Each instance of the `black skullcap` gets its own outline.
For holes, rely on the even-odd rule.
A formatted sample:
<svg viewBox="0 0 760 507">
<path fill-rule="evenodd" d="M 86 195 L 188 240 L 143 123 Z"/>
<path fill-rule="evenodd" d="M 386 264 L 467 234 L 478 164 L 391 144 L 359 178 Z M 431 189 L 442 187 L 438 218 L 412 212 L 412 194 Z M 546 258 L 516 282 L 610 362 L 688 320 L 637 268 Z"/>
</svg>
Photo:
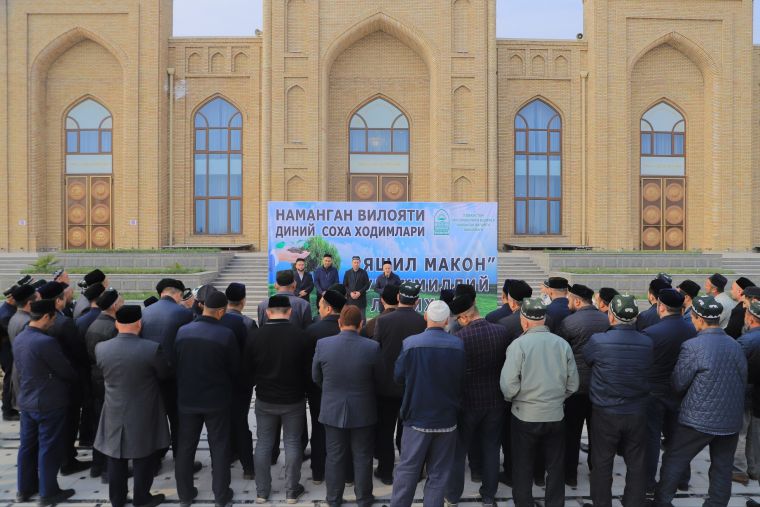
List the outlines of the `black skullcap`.
<svg viewBox="0 0 760 507">
<path fill-rule="evenodd" d="M 580 298 L 584 300 L 589 301 L 593 298 L 594 292 L 592 289 L 584 285 L 578 284 L 573 284 L 569 289 L 569 293 Z"/>
<path fill-rule="evenodd" d="M 346 287 L 342 284 L 338 283 L 336 283 L 327 288 L 327 290 L 330 290 L 335 291 L 341 294 L 345 297 L 347 295 L 347 291 Z"/>
<path fill-rule="evenodd" d="M 701 288 L 700 285 L 693 281 L 687 279 L 682 282 L 677 286 L 681 291 L 693 299 L 697 297 Z"/>
<path fill-rule="evenodd" d="M 681 308 L 684 303 L 684 295 L 675 289 L 670 288 L 661 290 L 658 295 L 658 300 L 663 304 L 668 307 L 673 308 Z"/>
<path fill-rule="evenodd" d="M 529 298 L 532 296 L 533 290 L 524 280 L 511 280 L 509 285 L 508 296 L 517 302 L 521 302 L 527 298 Z"/>
<path fill-rule="evenodd" d="M 720 291 L 723 291 L 728 281 L 726 277 L 718 273 L 715 273 L 709 277 L 710 282 Z"/>
<path fill-rule="evenodd" d="M 100 283 L 95 283 L 84 290 L 83 295 L 87 300 L 91 302 L 98 298 L 105 290 L 105 287 Z"/>
<path fill-rule="evenodd" d="M 123 324 L 131 324 L 136 322 L 140 320 L 142 316 L 142 311 L 140 306 L 136 305 L 124 305 L 115 314 L 117 322 Z"/>
<path fill-rule="evenodd" d="M 568 280 L 562 277 L 550 277 L 542 283 L 547 288 L 559 290 L 566 290 L 569 288 L 569 284 Z"/>
<path fill-rule="evenodd" d="M 285 287 L 291 285 L 294 281 L 294 276 L 292 270 L 283 270 L 277 272 L 276 277 L 276 282 L 278 286 Z"/>
<path fill-rule="evenodd" d="M 54 299 L 58 297 L 63 294 L 64 291 L 69 285 L 58 282 L 48 282 L 38 289 L 41 299 Z"/>
<path fill-rule="evenodd" d="M 225 291 L 225 295 L 226 295 L 229 301 L 239 302 L 246 298 L 246 286 L 241 283 L 234 282 L 229 284 L 229 285 Z"/>
<path fill-rule="evenodd" d="M 112 288 L 106 290 L 97 298 L 96 303 L 99 308 L 104 311 L 111 307 L 117 300 L 119 295 L 117 291 Z"/>
<path fill-rule="evenodd" d="M 13 291 L 17 289 L 18 287 L 18 285 L 14 284 L 8 288 L 3 292 L 3 296 L 8 297 L 12 297 Z"/>
<path fill-rule="evenodd" d="M 755 286 L 751 286 L 744 289 L 743 293 L 744 297 L 748 298 L 749 299 L 760 299 L 760 287 Z"/>
<path fill-rule="evenodd" d="M 272 309 L 273 308 L 290 308 L 291 306 L 290 300 L 288 296 L 280 294 L 276 294 L 269 297 L 268 303 L 268 308 Z"/>
<path fill-rule="evenodd" d="M 205 303 L 206 299 L 213 293 L 218 291 L 214 286 L 209 284 L 206 284 L 199 287 L 196 294 L 196 302 Z"/>
<path fill-rule="evenodd" d="M 36 290 L 45 285 L 48 282 L 44 279 L 40 279 L 31 283 L 32 288 Z"/>
<path fill-rule="evenodd" d="M 354 256 L 353 255 L 352 260 L 361 260 L 359 256 Z"/>
<path fill-rule="evenodd" d="M 50 299 L 41 299 L 43 300 L 38 300 L 31 303 L 31 314 L 42 315 L 53 313 L 56 313 L 55 302 Z"/>
<path fill-rule="evenodd" d="M 328 290 L 323 293 L 323 298 L 326 302 L 334 311 L 339 312 L 343 309 L 347 301 L 346 297 L 336 291 Z M 288 306 L 290 304 L 288 298 Z"/>
<path fill-rule="evenodd" d="M 455 288 L 455 296 L 468 295 L 476 297 L 476 291 L 475 287 L 469 284 L 457 284 Z"/>
<path fill-rule="evenodd" d="M 442 289 L 441 288 L 439 300 L 446 302 L 444 303 L 450 304 L 453 300 L 455 296 L 454 290 L 450 289 Z"/>
<path fill-rule="evenodd" d="M 396 305 L 398 301 L 399 287 L 394 285 L 387 285 L 383 290 L 381 298 L 384 303 L 391 305 Z"/>
<path fill-rule="evenodd" d="M 663 272 L 659 272 L 656 278 L 660 279 L 668 284 L 672 286 L 672 277 L 668 274 Z"/>
<path fill-rule="evenodd" d="M 102 283 L 106 277 L 104 273 L 100 269 L 96 269 L 84 275 L 84 280 L 87 286 L 91 285 L 95 283 Z"/>
<path fill-rule="evenodd" d="M 503 288 L 502 289 L 503 293 L 508 294 L 509 284 L 515 281 L 510 279 L 505 279 L 505 280 L 503 284 Z"/>
<path fill-rule="evenodd" d="M 35 288 L 31 285 L 27 284 L 28 285 L 23 285 L 19 286 L 13 291 L 12 296 L 16 302 L 22 302 L 26 300 L 32 296 L 35 292 Z"/>
<path fill-rule="evenodd" d="M 149 297 L 143 301 L 143 306 L 146 308 L 157 302 L 158 302 L 158 298 L 155 297 L 155 296 L 151 296 Z"/>
<path fill-rule="evenodd" d="M 185 289 L 184 283 L 182 281 L 170 278 L 162 278 L 156 286 L 156 290 L 159 295 L 167 288 L 174 288 L 180 291 L 184 291 Z"/>
<path fill-rule="evenodd" d="M 752 281 L 745 277 L 741 277 L 736 280 L 737 285 L 743 290 L 751 286 L 755 286 L 755 285 Z"/>
<path fill-rule="evenodd" d="M 211 309 L 217 309 L 226 308 L 228 304 L 228 300 L 226 296 L 223 292 L 219 291 L 214 291 L 205 298 L 204 305 L 205 307 Z"/>
<path fill-rule="evenodd" d="M 649 292 L 654 295 L 658 295 L 660 291 L 664 289 L 671 288 L 671 285 L 661 278 L 655 278 L 650 282 L 649 287 Z"/>
<path fill-rule="evenodd" d="M 718 320 L 723 312 L 723 305 L 711 296 L 707 295 L 698 297 L 693 300 L 692 309 L 695 314 L 707 320 Z"/>
<path fill-rule="evenodd" d="M 452 315 L 458 315 L 467 311 L 473 307 L 475 303 L 475 297 L 471 295 L 467 294 L 462 294 L 455 297 L 449 305 Z"/>
<path fill-rule="evenodd" d="M 601 300 L 605 302 L 608 306 L 614 297 L 614 296 L 618 295 L 618 291 L 613 288 L 605 287 L 599 289 L 598 293 Z"/>
</svg>

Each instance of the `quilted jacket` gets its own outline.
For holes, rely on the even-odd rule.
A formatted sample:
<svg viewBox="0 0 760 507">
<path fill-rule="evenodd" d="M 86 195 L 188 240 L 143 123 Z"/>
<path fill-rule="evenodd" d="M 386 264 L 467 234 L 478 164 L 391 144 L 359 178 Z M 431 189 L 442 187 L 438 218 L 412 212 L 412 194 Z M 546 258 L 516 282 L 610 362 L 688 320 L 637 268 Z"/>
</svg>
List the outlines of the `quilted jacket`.
<svg viewBox="0 0 760 507">
<path fill-rule="evenodd" d="M 741 345 L 719 328 L 710 328 L 700 331 L 697 336 L 683 343 L 672 377 L 674 390 L 680 393 L 684 393 L 679 418 L 680 423 L 701 432 L 714 435 L 731 435 L 739 432 L 742 426 L 747 378 L 747 361 Z"/>
</svg>

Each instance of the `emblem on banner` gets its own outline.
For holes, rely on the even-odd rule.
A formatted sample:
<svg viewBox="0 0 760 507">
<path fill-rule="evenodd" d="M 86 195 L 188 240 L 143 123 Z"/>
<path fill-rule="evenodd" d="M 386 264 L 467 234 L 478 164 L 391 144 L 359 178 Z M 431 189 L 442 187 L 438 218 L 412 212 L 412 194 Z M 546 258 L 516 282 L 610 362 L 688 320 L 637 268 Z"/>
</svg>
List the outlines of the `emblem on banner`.
<svg viewBox="0 0 760 507">
<path fill-rule="evenodd" d="M 448 213 L 444 209 L 439 209 L 434 216 L 434 235 L 449 235 L 450 231 L 450 221 Z"/>
</svg>

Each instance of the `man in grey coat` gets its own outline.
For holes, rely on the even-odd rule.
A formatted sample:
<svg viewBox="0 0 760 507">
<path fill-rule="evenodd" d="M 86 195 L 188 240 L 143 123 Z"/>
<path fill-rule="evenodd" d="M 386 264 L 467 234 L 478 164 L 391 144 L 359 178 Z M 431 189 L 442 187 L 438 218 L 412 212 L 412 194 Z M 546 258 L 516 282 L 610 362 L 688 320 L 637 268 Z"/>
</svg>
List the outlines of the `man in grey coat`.
<svg viewBox="0 0 760 507">
<path fill-rule="evenodd" d="M 361 310 L 355 306 L 345 306 L 342 310 L 338 322 L 341 331 L 338 335 L 321 339 L 317 343 L 312 368 L 312 378 L 322 389 L 321 409 L 319 419 L 325 429 L 327 454 L 325 472 L 327 487 L 327 502 L 331 507 L 342 504 L 345 485 L 346 460 L 351 460 L 354 465 L 355 493 L 359 507 L 370 507 L 373 502 L 372 466 L 374 441 L 374 426 L 377 421 L 377 412 L 375 388 L 383 378 L 382 358 L 379 344 L 358 334 L 362 319 Z"/>
<path fill-rule="evenodd" d="M 132 504 L 136 507 L 155 507 L 165 500 L 164 494 L 151 495 L 150 490 L 158 463 L 158 451 L 169 446 L 170 440 L 166 413 L 160 390 L 160 381 L 169 376 L 169 369 L 158 343 L 140 337 L 141 323 L 141 307 L 134 305 L 125 305 L 116 312 L 116 328 L 120 334 L 95 346 L 96 364 L 102 371 L 105 384 L 105 398 L 95 442 L 95 448 L 108 457 L 109 496 L 113 507 L 123 507 L 127 501 L 128 460 L 133 460 L 134 487 Z"/>
<path fill-rule="evenodd" d="M 276 273 L 276 278 L 275 289 L 277 294 L 287 296 L 290 301 L 291 311 L 289 321 L 301 329 L 306 329 L 312 322 L 311 306 L 307 301 L 295 295 L 296 282 L 292 270 L 283 270 Z M 268 318 L 266 311 L 269 303 L 269 298 L 265 298 L 258 306 L 258 325 L 262 326 L 267 322 Z"/>
</svg>

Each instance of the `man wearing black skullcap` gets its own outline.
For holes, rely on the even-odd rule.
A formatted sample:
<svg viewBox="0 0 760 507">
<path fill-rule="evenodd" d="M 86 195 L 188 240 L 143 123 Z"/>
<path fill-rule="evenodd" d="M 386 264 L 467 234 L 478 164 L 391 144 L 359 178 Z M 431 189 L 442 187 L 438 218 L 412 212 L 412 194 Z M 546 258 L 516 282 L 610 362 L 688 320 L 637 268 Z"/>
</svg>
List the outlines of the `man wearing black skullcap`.
<svg viewBox="0 0 760 507">
<path fill-rule="evenodd" d="M 541 289 L 542 298 L 547 306 L 545 324 L 553 334 L 555 333 L 564 318 L 571 314 L 568 304 L 567 295 L 569 284 L 565 278 L 559 277 L 551 277 L 545 280 Z"/>
<path fill-rule="evenodd" d="M 446 303 L 450 306 L 455 298 L 461 296 L 467 296 L 475 300 L 478 295 L 474 286 L 469 284 L 457 284 L 454 290 L 454 294 L 451 300 Z M 447 331 L 452 334 L 456 334 L 462 327 L 455 315 L 451 314 Z"/>
<path fill-rule="evenodd" d="M 705 293 L 713 297 L 716 301 L 722 305 L 723 311 L 720 320 L 720 327 L 725 328 L 728 324 L 731 312 L 737 303 L 725 292 L 725 288 L 728 282 L 727 278 L 721 274 L 716 273 L 707 278 L 705 285 Z"/>
<path fill-rule="evenodd" d="M 508 303 L 508 288 L 509 284 L 513 280 L 506 279 L 504 282 L 501 296 L 501 300 L 502 304 L 499 308 L 488 313 L 485 317 L 488 322 L 494 323 L 498 323 L 502 319 L 507 317 L 513 313 Z"/>
<path fill-rule="evenodd" d="M 233 493 L 230 487 L 230 441 L 232 404 L 235 387 L 240 381 L 240 349 L 233 332 L 219 322 L 226 311 L 228 301 L 224 293 L 217 291 L 205 297 L 202 316 L 178 330 L 174 347 L 178 393 L 179 435 L 175 460 L 175 474 L 180 505 L 190 505 L 198 492 L 193 483 L 194 458 L 203 426 L 206 425 L 212 462 L 212 487 L 216 506 L 226 506 L 232 499 Z"/>
<path fill-rule="evenodd" d="M 355 306 L 359 308 L 362 314 L 363 321 L 366 321 L 366 312 L 367 302 L 366 293 L 369 289 L 371 285 L 368 274 L 364 269 L 360 267 L 360 256 L 352 256 L 352 267 L 345 271 L 343 278 L 343 284 L 346 288 L 347 292 L 347 304 L 351 306 Z"/>
<path fill-rule="evenodd" d="M 316 485 L 324 480 L 325 471 L 326 448 L 324 427 L 319 421 L 319 417 L 321 405 L 321 391 L 318 385 L 313 382 L 309 382 L 307 395 L 310 415 L 312 423 L 311 430 L 311 458 L 310 465 L 312 473 L 312 480 Z M 346 303 L 346 298 L 341 294 L 332 290 L 326 290 L 318 305 L 320 319 L 309 326 L 306 331 L 311 343 L 310 365 L 318 341 L 329 336 L 334 336 L 340 333 L 340 328 L 338 322 L 339 315 Z"/>
<path fill-rule="evenodd" d="M 376 431 L 376 455 L 379 465 L 373 474 L 386 485 L 392 484 L 395 458 L 394 437 L 404 389 L 393 380 L 394 366 L 401 351 L 403 340 L 410 336 L 422 333 L 426 328 L 425 318 L 414 310 L 419 298 L 420 285 L 414 282 L 406 281 L 400 285 L 398 299 L 398 309 L 377 319 L 375 326 L 374 339 L 380 343 L 385 373 L 383 380 L 378 389 L 378 421 Z"/>
<path fill-rule="evenodd" d="M 2 410 L 3 420 L 8 421 L 19 421 L 19 416 L 18 411 L 13 408 L 11 384 L 13 362 L 12 349 L 8 333 L 8 325 L 12 316 L 16 313 L 17 305 L 13 297 L 12 293 L 16 286 L 15 285 L 4 291 L 5 300 L 0 307 L 0 366 L 4 372 L 2 391 Z"/>
<path fill-rule="evenodd" d="M 157 343 L 140 337 L 141 311 L 139 306 L 124 305 L 115 313 L 117 336 L 96 345 L 95 352 L 97 367 L 102 373 L 105 385 L 105 396 L 95 444 L 96 449 L 108 457 L 109 498 L 113 507 L 124 507 L 127 501 L 128 485 L 128 461 L 132 460 L 134 483 L 132 505 L 143 507 L 155 507 L 165 500 L 164 494 L 151 495 L 150 490 L 157 467 L 158 451 L 168 447 L 170 438 L 165 412 L 159 386 L 160 381 L 169 375 L 169 368 Z"/>
<path fill-rule="evenodd" d="M 657 308 L 658 306 L 658 296 L 661 290 L 671 288 L 671 285 L 661 277 L 657 277 L 650 282 L 648 292 L 648 300 L 651 306 L 639 314 L 636 320 L 636 326 L 637 330 L 642 331 L 648 327 L 655 324 L 660 320 Z"/>
<path fill-rule="evenodd" d="M 84 285 L 84 290 L 94 284 L 99 283 L 105 287 L 109 287 L 109 281 L 105 274 L 100 269 L 95 269 L 84 276 L 82 281 L 79 286 Z M 79 297 L 76 302 L 72 314 L 72 318 L 76 319 L 83 314 L 86 309 L 90 306 L 90 303 L 86 297 Z"/>
<path fill-rule="evenodd" d="M 294 299 L 284 293 L 271 296 L 267 302 L 267 318 L 264 324 L 249 337 L 244 358 L 244 369 L 251 374 L 250 382 L 256 386 L 256 400 L 255 409 L 257 425 L 257 440 L 254 458 L 256 474 L 257 503 L 265 503 L 269 498 L 271 491 L 271 459 L 276 435 L 281 424 L 286 458 L 285 483 L 287 503 L 295 503 L 306 491 L 299 481 L 303 455 L 302 436 L 304 432 L 306 391 L 311 381 L 310 363 L 313 347 L 307 333 L 290 321 L 291 303 Z M 303 299 L 294 298 L 302 303 L 307 304 Z"/>
<path fill-rule="evenodd" d="M 193 311 L 179 304 L 183 297 L 184 285 L 181 281 L 172 279 L 164 279 L 155 287 L 159 298 L 158 302 L 143 310 L 141 336 L 159 344 L 166 362 L 173 367 L 174 361 L 174 344 L 178 329 L 193 320 Z M 171 447 L 176 458 L 178 431 L 177 400 L 177 391 L 176 378 L 173 371 L 171 376 L 161 382 L 161 390 L 170 425 L 171 441 Z"/>
<path fill-rule="evenodd" d="M 56 305 L 53 300 L 34 301 L 30 306 L 30 321 L 28 326 L 15 337 L 13 344 L 15 367 L 20 381 L 17 400 L 21 416 L 20 438 L 18 454 L 18 491 L 16 497 L 16 502 L 27 502 L 38 489 L 40 494 L 39 505 L 43 507 L 64 501 L 75 493 L 73 489 L 61 490 L 56 479 L 64 457 L 63 450 L 68 425 L 66 421 L 71 390 L 78 379 L 77 372 L 63 353 L 59 340 L 47 334 L 57 317 Z"/>
<path fill-rule="evenodd" d="M 296 296 L 294 292 L 296 284 L 292 270 L 284 270 L 277 272 L 275 286 L 276 294 L 288 297 L 291 306 L 290 321 L 295 325 L 301 329 L 306 329 L 312 322 L 311 305 L 303 299 Z M 266 310 L 270 300 L 266 299 L 258 305 L 258 321 L 260 327 L 267 321 L 267 314 Z"/>
<path fill-rule="evenodd" d="M 583 357 L 583 349 L 590 338 L 593 334 L 607 331 L 610 326 L 608 316 L 595 308 L 593 304 L 594 291 L 588 287 L 576 283 L 568 289 L 568 304 L 572 313 L 564 319 L 558 328 L 557 334 L 567 340 L 572 349 L 579 376 L 579 389 L 565 401 L 565 458 L 564 462 L 565 478 L 565 484 L 571 487 L 577 487 L 577 470 L 579 462 L 580 446 L 584 423 L 589 427 L 592 407 L 588 392 L 589 388 L 591 372 Z"/>
<path fill-rule="evenodd" d="M 38 292 L 42 300 L 50 300 L 54 302 L 57 313 L 55 321 L 48 331 L 49 335 L 55 337 L 61 345 L 64 354 L 77 372 L 79 376 L 76 384 L 71 388 L 70 395 L 69 412 L 67 416 L 67 432 L 64 450 L 64 460 L 60 470 L 62 475 L 69 475 L 77 473 L 90 467 L 91 462 L 77 460 L 76 441 L 80 426 L 82 405 L 90 384 L 90 365 L 87 355 L 86 345 L 79 334 L 74 321 L 63 313 L 66 303 L 66 285 L 58 282 L 49 282 L 39 288 Z"/>
<path fill-rule="evenodd" d="M 728 323 L 725 329 L 727 334 L 736 339 L 744 332 L 745 309 L 746 303 L 744 296 L 744 290 L 755 285 L 752 281 L 745 277 L 740 277 L 733 282 L 731 292 L 731 298 L 737 303 L 732 310 L 730 314 Z"/>
<path fill-rule="evenodd" d="M 707 497 L 712 505 L 727 506 L 731 496 L 732 466 L 739 433 L 742 425 L 747 378 L 747 361 L 740 344 L 726 334 L 719 324 L 723 308 L 711 295 L 694 298 L 692 319 L 698 334 L 693 338 L 683 343 L 672 377 L 672 386 L 675 392 L 682 396 L 678 425 L 672 440 L 665 449 L 660 474 L 653 505 L 657 507 L 670 506 L 682 477 L 694 457 L 709 445 L 710 453 L 709 486 Z"/>
<path fill-rule="evenodd" d="M 385 289 L 389 287 L 395 287 L 397 295 L 397 290 L 401 283 L 401 279 L 397 274 L 393 272 L 390 260 L 384 260 L 382 266 L 382 272 L 376 279 L 374 287 L 375 291 L 380 295 L 380 306 L 383 311 L 386 307 L 386 300 L 383 296 Z M 395 306 L 395 299 L 389 298 L 393 301 Z"/>
<path fill-rule="evenodd" d="M 649 375 L 651 394 L 647 410 L 648 441 L 647 448 L 647 491 L 654 492 L 656 474 L 660 455 L 661 437 L 665 436 L 667 446 L 671 441 L 678 417 L 680 398 L 673 393 L 671 385 L 671 377 L 683 343 L 697 335 L 692 323 L 685 322 L 682 317 L 683 306 L 685 299 L 681 293 L 674 289 L 662 289 L 658 296 L 658 314 L 661 320 L 656 324 L 648 327 L 643 333 L 651 339 L 653 346 L 653 360 Z M 687 471 L 678 487 L 683 490 L 687 490 L 690 475 Z"/>
<path fill-rule="evenodd" d="M 26 284 L 17 287 L 12 294 L 17 306 L 17 310 L 10 319 L 8 325 L 8 333 L 9 339 L 12 345 L 15 338 L 27 325 L 31 319 L 30 314 L 31 303 L 39 299 L 39 295 L 32 285 Z"/>
<path fill-rule="evenodd" d="M 734 457 L 734 473 L 732 478 L 739 483 L 738 479 L 757 479 L 760 466 L 760 418 L 754 412 L 754 401 L 760 401 L 760 391 L 753 390 L 752 394 L 753 404 L 745 403 L 745 415 L 737 446 L 737 451 Z M 749 363 L 754 352 L 760 349 L 760 303 L 755 299 L 758 288 L 750 285 L 743 294 L 747 306 L 745 314 L 743 327 L 745 331 L 737 340 L 747 357 Z M 750 380 L 753 376 L 752 367 L 750 366 Z"/>
<path fill-rule="evenodd" d="M 684 306 L 685 310 L 683 316 L 684 320 L 690 323 L 692 322 L 691 318 L 692 304 L 693 300 L 699 295 L 701 288 L 696 282 L 687 279 L 680 283 L 677 288 L 684 296 Z"/>
<path fill-rule="evenodd" d="M 399 286 L 392 285 L 388 285 L 384 288 L 381 300 L 383 310 L 379 315 L 367 321 L 365 326 L 362 329 L 360 334 L 371 339 L 374 335 L 377 319 L 392 312 L 397 308 L 398 302 Z"/>
<path fill-rule="evenodd" d="M 593 504 L 599 506 L 612 505 L 611 492 L 613 465 L 616 453 L 620 447 L 627 466 L 624 493 L 622 503 L 626 506 L 644 505 L 646 492 L 647 405 L 650 392 L 648 378 L 652 360 L 653 345 L 650 338 L 636 330 L 635 322 L 638 315 L 638 307 L 633 296 L 623 294 L 615 296 L 611 302 L 608 314 L 610 330 L 592 335 L 583 350 L 584 361 L 591 367 L 590 396 L 593 405 L 590 430 L 591 492 Z"/>
<path fill-rule="evenodd" d="M 609 305 L 615 295 L 618 295 L 618 291 L 612 288 L 606 287 L 601 287 L 597 293 L 594 298 L 596 305 L 600 312 L 607 314 L 609 309 Z"/>
<path fill-rule="evenodd" d="M 123 299 L 115 289 L 107 289 L 95 300 L 100 313 L 97 318 L 90 326 L 85 334 L 88 356 L 90 361 L 93 407 L 93 425 L 97 430 L 101 415 L 105 393 L 105 388 L 102 370 L 97 364 L 95 350 L 97 345 L 113 338 L 118 334 L 116 326 L 116 313 L 124 304 Z M 100 451 L 93 449 L 93 461 L 89 476 L 107 478 L 103 475 L 106 465 L 106 459 Z"/>
<path fill-rule="evenodd" d="M 105 287 L 101 283 L 96 283 L 84 290 L 82 294 L 89 302 L 90 306 L 75 320 L 75 324 L 78 330 L 79 335 L 84 338 L 89 327 L 97 318 L 100 315 L 101 311 L 97 304 L 98 297 L 105 291 Z"/>
<path fill-rule="evenodd" d="M 234 282 L 229 285 L 225 291 L 228 301 L 227 314 L 235 315 L 239 315 L 242 319 L 248 331 L 258 327 L 253 319 L 242 313 L 246 305 L 246 287 L 244 284 Z"/>
</svg>

